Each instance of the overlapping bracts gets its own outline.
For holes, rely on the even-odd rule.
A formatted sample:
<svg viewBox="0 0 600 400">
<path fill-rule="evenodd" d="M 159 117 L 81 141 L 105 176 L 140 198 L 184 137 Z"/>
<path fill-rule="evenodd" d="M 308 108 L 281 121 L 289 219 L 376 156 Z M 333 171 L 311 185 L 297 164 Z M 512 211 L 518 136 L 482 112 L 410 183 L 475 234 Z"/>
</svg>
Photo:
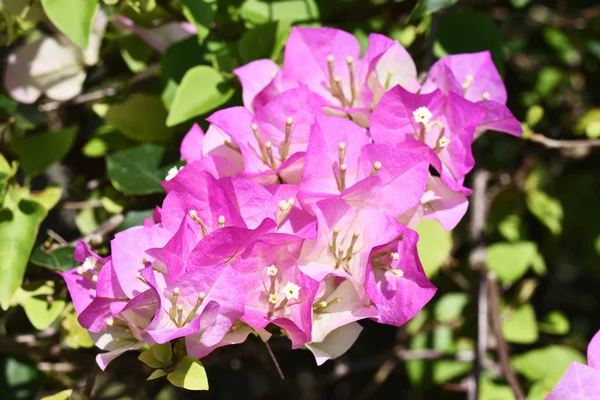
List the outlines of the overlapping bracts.
<svg viewBox="0 0 600 400">
<path fill-rule="evenodd" d="M 105 352 L 97 357 L 102 368 L 125 351 L 182 339 L 188 354 L 201 359 L 220 346 L 242 343 L 251 333 L 266 341 L 273 335 L 288 337 L 293 348 L 310 349 L 319 364 L 343 354 L 356 340 L 362 328 L 358 321 L 366 319 L 397 326 L 407 323 L 437 292 L 425 275 L 417 253 L 418 234 L 413 230 L 422 218 L 434 218 L 450 231 L 466 213 L 469 189 L 464 186 L 465 175 L 474 167 L 471 145 L 476 135 L 490 128 L 520 135 L 520 125 L 507 109 L 505 89 L 488 52 L 448 56 L 435 64 L 422 87 L 418 81 L 415 64 L 400 44 L 380 35 L 371 35 L 364 57 L 355 38 L 345 32 L 328 28 L 295 28 L 289 37 L 282 68 L 269 60 L 258 60 L 235 70 L 243 86 L 244 106 L 217 111 L 207 119 L 211 124 L 206 133 L 194 125 L 181 144 L 181 156 L 187 163 L 183 168 L 171 170 L 163 185 L 167 194 L 161 207 L 156 210 L 153 221 L 117 234 L 111 243 L 111 256 L 101 259 L 81 242 L 75 255 L 82 265 L 64 274 L 81 323 Z"/>
</svg>

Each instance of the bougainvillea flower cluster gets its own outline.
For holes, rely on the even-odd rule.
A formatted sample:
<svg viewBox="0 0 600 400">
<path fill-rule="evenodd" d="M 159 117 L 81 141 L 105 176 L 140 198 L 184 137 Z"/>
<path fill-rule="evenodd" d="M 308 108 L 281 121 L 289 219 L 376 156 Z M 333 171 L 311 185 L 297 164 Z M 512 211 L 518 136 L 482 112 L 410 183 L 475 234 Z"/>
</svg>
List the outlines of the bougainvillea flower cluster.
<svg viewBox="0 0 600 400">
<path fill-rule="evenodd" d="M 244 105 L 217 111 L 207 119 L 210 124 L 206 132 L 195 124 L 181 143 L 181 156 L 187 165 L 171 170 L 163 183 L 167 195 L 151 221 L 117 234 L 111 242 L 111 255 L 103 259 L 81 242 L 75 255 L 82 265 L 64 274 L 81 324 L 90 331 L 98 347 L 106 351 L 97 357 L 102 368 L 125 351 L 180 339 L 190 357 L 203 358 L 219 347 L 243 342 L 251 334 L 267 342 L 272 336 L 288 338 L 293 349 L 309 349 L 319 364 L 343 354 L 356 340 L 362 328 L 359 321 L 367 319 L 399 327 L 416 315 L 437 292 L 423 271 L 417 251 L 418 234 L 413 230 L 423 218 L 437 219 L 447 231 L 455 227 L 466 212 L 469 189 L 464 186 L 466 174 L 473 168 L 472 141 L 488 128 L 520 135 L 520 125 L 505 106 L 506 92 L 489 52 L 448 56 L 437 62 L 422 85 L 417 78 L 417 70 L 409 54 L 397 42 L 373 33 L 363 56 L 357 40 L 346 32 L 328 28 L 294 28 L 287 43 L 282 68 L 269 60 L 257 60 L 234 71 L 243 85 Z"/>
</svg>

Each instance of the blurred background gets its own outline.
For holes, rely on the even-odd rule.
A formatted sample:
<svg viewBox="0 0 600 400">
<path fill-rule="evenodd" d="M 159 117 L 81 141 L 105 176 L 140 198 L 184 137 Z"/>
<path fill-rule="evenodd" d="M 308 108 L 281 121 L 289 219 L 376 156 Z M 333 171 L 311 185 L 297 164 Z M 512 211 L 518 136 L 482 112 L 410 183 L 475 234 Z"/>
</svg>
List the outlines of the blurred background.
<svg viewBox="0 0 600 400">
<path fill-rule="evenodd" d="M 91 21 L 94 15 L 66 0 L 0 0 L 0 36 L 3 84 L 0 94 L 0 185 L 0 322 L 0 399 L 35 399 L 73 388 L 73 398 L 114 399 L 241 399 L 465 399 L 476 346 L 479 273 L 469 266 L 469 257 L 475 245 L 469 233 L 469 216 L 450 234 L 428 220 L 419 227 L 422 238 L 418 248 L 426 271 L 439 290 L 433 301 L 412 321 L 400 329 L 363 321 L 364 331 L 349 353 L 318 368 L 310 352 L 290 350 L 287 340 L 271 344 L 286 379 L 281 380 L 262 342 L 252 337 L 244 344 L 220 349 L 204 360 L 211 386 L 209 393 L 188 392 L 170 386 L 165 380 L 145 381 L 151 371 L 133 353 L 122 356 L 100 373 L 94 363 L 96 351 L 86 331 L 79 326 L 64 284 L 55 271 L 73 268 L 73 241 L 81 237 L 91 241 L 101 254 L 107 254 L 109 236 L 149 218 L 163 196 L 160 184 L 169 168 L 178 163 L 180 140 L 194 121 L 207 126 L 203 119 L 217 108 L 242 104 L 240 87 L 231 70 L 256 58 L 282 59 L 282 49 L 292 25 L 336 27 L 353 33 L 364 46 L 371 31 L 386 34 L 408 48 L 419 70 L 425 72 L 436 59 L 448 54 L 489 50 L 507 86 L 509 107 L 524 126 L 524 139 L 489 131 L 475 143 L 476 169 L 487 178 L 484 200 L 489 206 L 484 232 L 487 268 L 497 276 L 496 316 L 510 351 L 510 364 L 527 399 L 544 399 L 573 360 L 584 362 L 587 343 L 600 327 L 600 110 L 600 4 L 593 0 L 419 0 L 100 0 L 107 21 Z M 490 326 L 478 396 L 484 400 L 514 399 L 513 392 L 506 382 L 497 352 L 499 343 Z M 8 221 L 3 212 L 16 197 L 42 206 L 24 212 L 20 221 Z M 192 82 L 184 82 L 185 73 L 201 64 L 208 67 Z M 177 92 L 195 93 L 190 104 L 177 104 Z M 95 10 L 97 0 L 78 0 Z M 26 83 L 29 90 L 17 90 L 15 82 Z M 60 6 L 74 9 L 63 15 Z M 33 75 L 26 65 L 37 65 Z"/>
</svg>

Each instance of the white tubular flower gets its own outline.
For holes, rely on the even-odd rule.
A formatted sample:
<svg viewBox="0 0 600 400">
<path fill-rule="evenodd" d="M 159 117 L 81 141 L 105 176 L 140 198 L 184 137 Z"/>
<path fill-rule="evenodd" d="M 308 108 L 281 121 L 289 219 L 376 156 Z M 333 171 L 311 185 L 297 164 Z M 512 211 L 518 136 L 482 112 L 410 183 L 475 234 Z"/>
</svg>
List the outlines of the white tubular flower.
<svg viewBox="0 0 600 400">
<path fill-rule="evenodd" d="M 301 288 L 297 285 L 291 282 L 289 282 L 284 286 L 283 291 L 285 295 L 288 300 L 295 299 L 297 300 L 299 297 L 299 293 Z"/>
<path fill-rule="evenodd" d="M 278 270 L 275 265 L 271 265 L 267 267 L 267 274 L 270 276 L 276 276 L 278 271 Z"/>
<path fill-rule="evenodd" d="M 424 124 L 422 125 L 427 125 L 433 116 L 432 112 L 426 107 L 423 106 L 418 108 L 413 112 L 413 116 L 416 122 L 419 123 L 419 122 Z"/>
<path fill-rule="evenodd" d="M 276 304 L 279 302 L 279 299 L 277 295 L 273 293 L 272 292 L 269 296 L 268 301 L 273 304 L 275 305 Z"/>
</svg>

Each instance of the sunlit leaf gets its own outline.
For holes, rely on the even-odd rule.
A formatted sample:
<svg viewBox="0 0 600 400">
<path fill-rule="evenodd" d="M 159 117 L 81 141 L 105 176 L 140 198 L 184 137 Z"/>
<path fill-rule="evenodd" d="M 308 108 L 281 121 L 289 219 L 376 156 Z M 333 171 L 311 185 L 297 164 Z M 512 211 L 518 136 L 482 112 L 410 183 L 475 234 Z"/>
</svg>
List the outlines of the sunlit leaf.
<svg viewBox="0 0 600 400">
<path fill-rule="evenodd" d="M 416 230 L 419 234 L 419 240 L 417 246 L 420 259 L 427 276 L 431 278 L 436 275 L 442 265 L 447 259 L 451 252 L 453 243 L 451 233 L 444 230 L 438 222 L 433 220 L 422 220 Z"/>
<path fill-rule="evenodd" d="M 45 12 L 48 17 L 57 28 L 64 33 L 76 44 L 83 49 L 87 48 L 90 34 L 94 17 L 98 8 L 98 0 L 40 0 Z"/>
<path fill-rule="evenodd" d="M 544 348 L 532 350 L 526 353 L 512 357 L 512 366 L 521 374 L 531 381 L 536 381 L 543 380 L 555 385 L 564 374 L 570 363 L 574 361 L 585 363 L 585 358 L 577 351 L 571 347 L 556 345 L 552 345 Z"/>
<path fill-rule="evenodd" d="M 538 336 L 538 330 L 534 308 L 531 304 L 524 304 L 509 314 L 504 320 L 502 326 L 502 330 L 505 337 L 508 342 L 524 344 L 537 342 Z"/>
<path fill-rule="evenodd" d="M 186 121 L 192 118 L 206 113 L 218 107 L 226 102 L 233 94 L 233 90 L 218 71 L 208 66 L 198 66 L 189 70 L 184 76 L 175 94 L 167 120 L 167 126 L 173 126 Z"/>
<path fill-rule="evenodd" d="M 208 390 L 209 388 L 208 379 L 204 367 L 200 361 L 188 356 L 184 356 L 176 366 L 174 370 L 167 375 L 167 379 L 175 386 L 184 388 L 188 390 Z"/>
</svg>

